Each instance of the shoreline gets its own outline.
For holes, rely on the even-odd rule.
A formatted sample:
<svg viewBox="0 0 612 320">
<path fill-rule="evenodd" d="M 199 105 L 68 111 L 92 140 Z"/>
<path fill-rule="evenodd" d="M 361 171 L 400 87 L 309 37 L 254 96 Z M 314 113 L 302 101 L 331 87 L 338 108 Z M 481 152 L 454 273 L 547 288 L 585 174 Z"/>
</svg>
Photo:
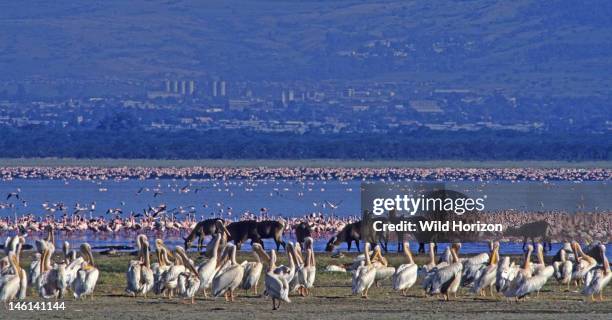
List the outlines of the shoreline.
<svg viewBox="0 0 612 320">
<path fill-rule="evenodd" d="M 587 168 L 608 169 L 612 168 L 612 161 L 580 161 L 574 162 L 549 160 L 527 160 L 513 161 L 499 160 L 483 161 L 461 160 L 370 160 L 348 159 L 183 159 L 179 160 L 159 159 L 114 159 L 106 158 L 92 159 L 70 158 L 51 158 L 0 158 L 0 167 L 105 167 L 209 167 L 213 168 L 234 167 L 248 167 L 293 168 L 298 167 L 321 168 Z"/>
</svg>

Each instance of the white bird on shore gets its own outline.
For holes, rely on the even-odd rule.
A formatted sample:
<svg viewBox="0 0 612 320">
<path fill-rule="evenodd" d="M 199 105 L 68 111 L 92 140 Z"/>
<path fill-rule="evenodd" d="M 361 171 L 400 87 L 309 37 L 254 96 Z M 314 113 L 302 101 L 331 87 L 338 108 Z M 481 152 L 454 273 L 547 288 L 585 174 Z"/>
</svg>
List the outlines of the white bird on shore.
<svg viewBox="0 0 612 320">
<path fill-rule="evenodd" d="M 212 284 L 213 279 L 216 275 L 219 264 L 219 260 L 218 251 L 220 244 L 222 236 L 219 232 L 214 236 L 210 260 L 209 259 L 198 266 L 197 269 L 199 275 L 200 281 L 200 288 L 204 294 L 205 297 L 207 297 L 207 290 Z"/>
<path fill-rule="evenodd" d="M 496 284 L 495 282 L 497 292 L 502 293 L 506 291 L 509 287 L 512 282 L 517 275 L 520 267 L 513 262 L 510 262 L 510 257 L 506 256 L 498 265 L 496 279 Z"/>
<path fill-rule="evenodd" d="M 490 259 L 490 255 L 485 252 L 468 258 L 462 259 L 463 269 L 461 283 L 462 286 L 470 286 L 474 285 L 474 283 L 481 275 L 484 271 Z M 490 246 L 490 251 L 493 252 L 493 244 L 491 241 Z M 457 254 L 459 252 L 454 252 Z"/>
<path fill-rule="evenodd" d="M 282 301 L 289 303 L 292 301 L 289 298 L 289 282 L 287 279 L 287 274 L 278 271 L 283 270 L 277 268 L 276 263 L 276 254 L 274 250 L 271 250 L 269 264 L 266 275 L 264 280 L 265 284 L 265 288 L 264 295 L 269 296 L 272 300 L 273 306 L 273 310 L 278 310 Z"/>
<path fill-rule="evenodd" d="M 93 295 L 99 275 L 99 271 L 96 267 L 90 245 L 87 243 L 83 243 L 80 248 L 84 260 L 81 265 L 81 268 L 77 272 L 76 278 L 73 282 L 72 287 L 73 293 L 75 298 L 79 299 L 89 295 L 93 298 Z"/>
<path fill-rule="evenodd" d="M 572 243 L 572 247 L 575 256 L 578 260 L 574 266 L 574 270 L 572 274 L 572 278 L 576 285 L 583 283 L 586 276 L 589 271 L 597 266 L 597 261 L 592 257 L 586 254 L 582 251 L 581 247 L 578 242 L 574 241 Z"/>
<path fill-rule="evenodd" d="M 306 237 L 304 241 L 305 245 L 305 249 L 306 257 L 302 260 L 301 255 L 299 258 L 301 265 L 301 267 L 297 269 L 295 278 L 297 278 L 297 282 L 298 284 L 296 289 L 301 296 L 309 296 L 309 290 L 313 288 L 316 275 L 316 264 L 313 246 L 313 239 L 310 237 Z M 296 255 L 299 256 L 299 251 L 295 250 Z M 296 242 L 296 248 L 298 245 Z"/>
<path fill-rule="evenodd" d="M 5 270 L 6 272 L 0 276 L 0 301 L 5 302 L 17 299 L 25 299 L 27 288 L 27 276 L 25 271 L 20 266 L 19 256 L 14 252 L 9 252 L 8 258 L 10 270 Z"/>
<path fill-rule="evenodd" d="M 232 244 L 228 244 L 223 255 L 229 258 L 229 266 L 226 268 L 218 272 L 213 279 L 212 288 L 213 286 L 213 296 L 217 297 L 221 295 L 225 295 L 225 300 L 232 302 L 234 301 L 234 290 L 239 287 L 242 281 L 244 273 L 244 267 L 236 262 L 236 246 Z"/>
<path fill-rule="evenodd" d="M 156 288 L 157 294 L 163 293 L 161 294 L 167 295 L 168 299 L 172 298 L 178 286 L 178 279 L 180 274 L 186 271 L 185 263 L 190 261 L 183 261 L 183 257 L 175 253 L 174 257 L 174 261 L 166 271 L 161 274 L 159 281 Z M 177 246 L 174 251 L 177 252 L 183 248 Z"/>
<path fill-rule="evenodd" d="M 64 263 L 53 265 L 51 265 L 51 258 L 54 248 L 55 247 L 48 242 L 43 240 L 36 243 L 42 247 L 42 255 L 40 265 L 40 274 L 37 280 L 37 287 L 40 297 L 47 299 L 50 298 L 62 298 L 64 291 L 66 288 L 66 282 L 65 265 Z"/>
<path fill-rule="evenodd" d="M 243 263 L 244 267 L 244 272 L 243 279 L 241 284 L 241 288 L 248 292 L 248 290 L 253 289 L 256 296 L 257 294 L 257 288 L 261 274 L 263 269 L 263 265 L 262 260 L 269 260 L 269 258 L 259 243 L 254 243 L 252 246 L 252 251 L 255 261 Z"/>
<path fill-rule="evenodd" d="M 493 290 L 493 286 L 495 285 L 497 274 L 499 255 L 499 242 L 495 242 L 493 245 L 493 251 L 491 254 L 490 259 L 487 266 L 477 279 L 474 281 L 474 285 L 471 290 L 472 293 L 477 293 L 481 296 L 486 296 L 486 288 L 489 288 L 489 291 L 492 297 L 494 296 Z"/>
<path fill-rule="evenodd" d="M 381 282 L 392 277 L 395 273 L 395 268 L 388 265 L 387 259 L 382 256 L 382 252 L 381 247 L 377 245 L 374 249 L 374 253 L 371 259 L 372 264 L 376 270 L 375 283 L 376 287 L 379 287 Z"/>
<path fill-rule="evenodd" d="M 370 245 L 367 241 L 364 246 L 364 251 L 365 263 L 356 269 L 352 274 L 352 291 L 353 295 L 357 294 L 361 294 L 361 298 L 368 298 L 368 291 L 374 282 L 376 275 L 376 268 L 372 265 L 370 257 Z"/>
<path fill-rule="evenodd" d="M 599 300 L 604 302 L 603 292 L 605 288 L 610 282 L 612 279 L 612 273 L 610 270 L 610 266 L 607 257 L 605 253 L 606 249 L 605 245 L 601 244 L 600 249 L 601 257 L 603 261 L 601 268 L 594 271 L 592 278 L 588 284 L 583 288 L 582 293 L 583 295 L 590 296 L 591 301 L 595 301 L 594 295 L 599 294 Z"/>
<path fill-rule="evenodd" d="M 431 280 L 431 284 L 427 293 L 430 295 L 439 294 L 443 294 L 446 300 L 450 300 L 450 295 L 451 293 L 455 295 L 460 285 L 462 276 L 463 265 L 460 261 L 457 253 L 462 245 L 456 243 L 451 246 L 452 263 L 445 267 L 434 270 L 433 279 Z"/>
<path fill-rule="evenodd" d="M 409 242 L 403 242 L 403 251 L 406 259 L 406 263 L 399 266 L 396 270 L 394 274 L 392 279 L 393 289 L 397 291 L 401 291 L 402 295 L 406 296 L 408 289 L 412 287 L 416 283 L 418 272 L 418 266 L 414 262 L 409 246 Z"/>
<path fill-rule="evenodd" d="M 190 299 L 192 305 L 195 303 L 195 295 L 200 287 L 200 280 L 199 275 L 195 267 L 191 261 L 188 257 L 183 248 L 176 246 L 176 254 L 179 255 L 184 263 L 186 270 L 179 275 L 178 280 L 178 286 L 179 296 L 183 298 Z"/>
<path fill-rule="evenodd" d="M 567 285 L 567 291 L 571 291 L 569 287 L 572 279 L 573 264 L 567 257 L 567 253 L 564 249 L 560 249 L 559 255 L 560 261 L 553 262 L 553 267 L 555 271 L 554 275 L 558 282 L 564 285 Z"/>
<path fill-rule="evenodd" d="M 134 297 L 141 293 L 146 298 L 148 293 L 152 288 L 154 283 L 153 272 L 151 269 L 150 258 L 149 245 L 147 237 L 141 234 L 137 236 L 136 241 L 138 249 L 138 260 L 131 260 L 127 272 L 127 285 L 126 292 Z"/>
</svg>

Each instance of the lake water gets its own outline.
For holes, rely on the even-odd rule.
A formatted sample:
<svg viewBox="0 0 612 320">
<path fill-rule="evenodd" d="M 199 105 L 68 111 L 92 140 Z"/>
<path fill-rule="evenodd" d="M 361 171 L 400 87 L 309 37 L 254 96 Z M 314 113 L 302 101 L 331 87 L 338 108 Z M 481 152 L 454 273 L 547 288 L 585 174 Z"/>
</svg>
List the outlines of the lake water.
<svg viewBox="0 0 612 320">
<path fill-rule="evenodd" d="M 77 206 L 89 208 L 95 202 L 95 211 L 85 211 L 87 215 L 96 216 L 105 215 L 107 208 L 121 208 L 125 216 L 131 212 L 141 213 L 145 208 L 166 204 L 169 210 L 183 207 L 186 213 L 190 211 L 199 219 L 221 216 L 225 218 L 236 218 L 246 211 L 257 213 L 265 207 L 270 215 L 281 215 L 287 217 L 297 217 L 316 212 L 337 216 L 360 215 L 360 181 L 327 181 L 263 180 L 259 181 L 235 180 L 178 180 L 164 179 L 108 181 L 99 181 L 15 179 L 0 182 L 0 194 L 4 208 L 0 210 L 0 218 L 30 213 L 38 215 L 52 214 L 43 209 L 42 203 L 64 203 L 69 215 Z M 446 188 L 463 192 L 471 196 L 487 196 L 487 210 L 493 210 L 513 208 L 520 210 L 565 210 L 570 212 L 579 208 L 583 210 L 610 210 L 612 203 L 609 183 L 605 182 L 586 182 L 578 184 L 570 182 L 558 182 L 546 184 L 523 182 L 516 183 L 494 181 L 486 183 L 476 182 L 448 182 Z M 74 246 L 83 241 L 88 241 L 93 245 L 132 245 L 132 239 L 126 239 L 120 234 L 104 235 L 73 237 Z M 462 251 L 467 253 L 487 251 L 487 245 L 475 243 L 466 246 Z M 502 253 L 522 253 L 521 245 L 503 244 Z M 182 244 L 179 235 L 166 237 L 169 244 Z M 20 190 L 20 199 L 13 198 L 5 200 L 6 194 Z M 322 238 L 314 244 L 317 251 L 323 250 L 326 241 Z M 336 208 L 330 207 L 328 203 L 338 204 Z M 178 219 L 186 214 L 176 213 Z M 55 212 L 56 217 L 60 217 L 61 213 Z M 265 242 L 269 249 L 271 243 Z"/>
</svg>

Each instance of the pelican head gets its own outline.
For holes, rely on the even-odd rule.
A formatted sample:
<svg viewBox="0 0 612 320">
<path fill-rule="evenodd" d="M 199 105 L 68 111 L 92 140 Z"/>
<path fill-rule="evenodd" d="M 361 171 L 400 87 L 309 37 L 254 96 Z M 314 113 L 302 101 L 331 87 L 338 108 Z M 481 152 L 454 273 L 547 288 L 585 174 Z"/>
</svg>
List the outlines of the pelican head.
<svg viewBox="0 0 612 320">
<path fill-rule="evenodd" d="M 218 231 L 220 230 L 221 232 L 229 238 L 231 238 L 231 234 L 230 233 L 226 227 L 223 221 L 221 220 L 216 220 L 215 225 Z"/>
<path fill-rule="evenodd" d="M 93 256 L 92 252 L 91 247 L 88 243 L 82 243 L 80 247 L 81 252 L 85 260 L 91 267 L 95 267 L 94 259 Z"/>
</svg>

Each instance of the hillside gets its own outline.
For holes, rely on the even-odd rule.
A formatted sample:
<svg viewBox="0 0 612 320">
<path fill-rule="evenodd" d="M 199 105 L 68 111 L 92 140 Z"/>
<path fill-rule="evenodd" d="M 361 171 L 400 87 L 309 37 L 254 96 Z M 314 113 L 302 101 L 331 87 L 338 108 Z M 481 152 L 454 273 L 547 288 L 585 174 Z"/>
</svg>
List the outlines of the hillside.
<svg viewBox="0 0 612 320">
<path fill-rule="evenodd" d="M 218 76 L 230 79 L 257 80 L 336 79 L 431 82 L 458 87 L 502 88 L 546 95 L 606 95 L 611 85 L 612 57 L 612 2 L 600 1 L 575 2 L 526 0 L 518 1 L 379 1 L 367 4 L 360 1 L 259 1 L 236 0 L 216 1 L 149 1 L 136 0 L 91 2 L 55 1 L 3 2 L 0 6 L 0 81 L 36 79 L 92 79 L 147 80 L 173 76 Z"/>
</svg>

